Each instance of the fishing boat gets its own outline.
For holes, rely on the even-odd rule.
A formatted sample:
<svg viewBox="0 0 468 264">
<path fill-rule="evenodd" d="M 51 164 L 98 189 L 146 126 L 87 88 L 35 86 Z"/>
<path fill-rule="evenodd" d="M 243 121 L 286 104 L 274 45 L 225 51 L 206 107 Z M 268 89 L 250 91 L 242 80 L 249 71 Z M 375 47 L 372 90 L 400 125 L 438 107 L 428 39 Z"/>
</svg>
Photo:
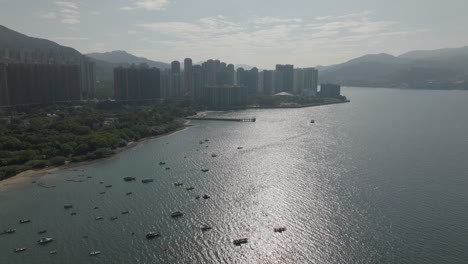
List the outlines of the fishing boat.
<svg viewBox="0 0 468 264">
<path fill-rule="evenodd" d="M 18 222 L 21 224 L 28 223 L 32 221 L 29 219 L 23 219 Z"/>
<path fill-rule="evenodd" d="M 124 177 L 124 181 L 127 182 L 134 181 L 137 179 L 134 177 Z"/>
<path fill-rule="evenodd" d="M 217 157 L 217 155 L 216 154 L 212 154 L 211 157 Z"/>
<path fill-rule="evenodd" d="M 248 239 L 246 238 L 240 238 L 242 239 L 238 239 L 233 241 L 234 245 L 240 246 L 239 245 L 248 243 Z"/>
<path fill-rule="evenodd" d="M 52 250 L 48 253 L 52 254 L 56 254 L 57 252 L 57 250 Z"/>
<path fill-rule="evenodd" d="M 244 148 L 242 147 L 237 147 L 237 149 L 241 150 L 242 149 Z"/>
<path fill-rule="evenodd" d="M 102 192 L 99 193 L 101 194 L 105 194 L 107 192 L 104 191 Z"/>
<path fill-rule="evenodd" d="M 13 251 L 17 253 L 20 252 L 26 251 L 27 248 L 17 248 Z"/>
<path fill-rule="evenodd" d="M 102 220 L 104 218 L 100 216 L 99 216 L 94 219 L 96 220 Z"/>
<path fill-rule="evenodd" d="M 129 214 L 129 211 L 122 211 L 121 213 L 122 215 Z"/>
<path fill-rule="evenodd" d="M 132 192 L 127 192 L 126 195 L 132 195 Z"/>
<path fill-rule="evenodd" d="M 96 256 L 102 253 L 100 252 L 102 251 L 92 251 L 88 254 L 91 256 Z"/>
<path fill-rule="evenodd" d="M 171 168 L 170 167 L 166 167 L 165 170 L 170 170 Z"/>
<path fill-rule="evenodd" d="M 65 204 L 64 207 L 65 209 L 69 209 L 73 208 L 73 205 L 69 204 Z"/>
<path fill-rule="evenodd" d="M 208 169 L 203 169 L 200 171 L 204 172 L 208 172 L 210 170 Z"/>
<path fill-rule="evenodd" d="M 313 120 L 311 120 L 310 123 L 315 123 L 315 121 Z"/>
<path fill-rule="evenodd" d="M 285 227 L 276 227 L 278 228 L 274 228 L 274 232 L 278 232 L 281 233 L 287 230 L 286 229 Z"/>
<path fill-rule="evenodd" d="M 39 234 L 43 234 L 47 232 L 47 230 L 41 230 L 37 233 Z"/>
<path fill-rule="evenodd" d="M 156 237 L 160 236 L 160 234 L 156 232 L 150 232 L 146 234 L 146 238 L 148 239 L 152 239 Z"/>
<path fill-rule="evenodd" d="M 111 219 L 109 220 L 113 221 L 118 219 L 118 217 L 114 216 L 109 218 Z"/>
<path fill-rule="evenodd" d="M 203 223 L 200 227 L 201 230 L 204 231 L 212 229 L 211 228 L 211 226 L 204 224 Z"/>
<path fill-rule="evenodd" d="M 106 185 L 105 188 L 111 188 L 113 186 L 111 185 Z"/>
<path fill-rule="evenodd" d="M 174 217 L 179 217 L 183 216 L 183 213 L 180 211 L 175 211 L 177 212 L 173 212 L 171 215 L 171 217 L 176 218 Z"/>
<path fill-rule="evenodd" d="M 49 243 L 53 241 L 53 238 L 44 237 L 44 238 L 39 239 L 38 242 L 40 244 L 44 244 Z"/>
<path fill-rule="evenodd" d="M 154 179 L 144 179 L 143 178 L 142 183 L 150 183 L 154 181 Z"/>
<path fill-rule="evenodd" d="M 190 186 L 191 187 L 187 187 L 186 190 L 189 191 L 194 189 L 194 187 Z"/>
<path fill-rule="evenodd" d="M 159 165 L 165 165 L 167 163 L 165 162 L 161 162 L 163 161 L 159 162 Z"/>
<path fill-rule="evenodd" d="M 173 184 L 176 186 L 183 186 L 183 183 L 178 182 Z"/>
<path fill-rule="evenodd" d="M 16 229 L 7 229 L 3 231 L 3 234 L 11 234 L 16 232 Z"/>
<path fill-rule="evenodd" d="M 203 195 L 203 199 L 208 199 L 211 197 L 209 195 L 205 194 Z"/>
</svg>

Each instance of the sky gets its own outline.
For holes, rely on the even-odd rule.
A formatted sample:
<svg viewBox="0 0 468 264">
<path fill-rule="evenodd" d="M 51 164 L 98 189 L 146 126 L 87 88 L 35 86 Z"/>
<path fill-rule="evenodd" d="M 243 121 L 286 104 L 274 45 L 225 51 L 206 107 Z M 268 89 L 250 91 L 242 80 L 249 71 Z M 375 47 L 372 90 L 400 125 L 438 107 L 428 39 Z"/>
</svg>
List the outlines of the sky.
<svg viewBox="0 0 468 264">
<path fill-rule="evenodd" d="M 385 53 L 397 55 L 413 50 L 468 46 L 468 36 L 466 28 L 468 24 L 468 0 L 266 0 L 60 0 L 0 0 L 0 24 L 30 36 L 49 39 L 63 45 L 70 46 L 83 53 L 124 50 L 135 55 L 158 61 L 169 62 L 190 57 L 195 62 L 216 59 L 235 64 L 245 64 L 271 70 L 277 64 L 293 64 L 297 67 L 310 67 L 337 64 L 366 54 Z"/>
</svg>

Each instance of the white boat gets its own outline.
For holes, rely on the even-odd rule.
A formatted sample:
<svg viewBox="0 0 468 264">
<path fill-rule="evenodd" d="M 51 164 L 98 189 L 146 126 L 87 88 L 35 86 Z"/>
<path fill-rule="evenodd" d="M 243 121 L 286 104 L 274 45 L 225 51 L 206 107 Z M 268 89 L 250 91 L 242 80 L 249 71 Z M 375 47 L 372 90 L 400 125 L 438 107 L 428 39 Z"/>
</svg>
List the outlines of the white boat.
<svg viewBox="0 0 468 264">
<path fill-rule="evenodd" d="M 44 237 L 44 238 L 39 239 L 38 242 L 40 244 L 44 244 L 49 243 L 53 241 L 53 238 Z"/>
<path fill-rule="evenodd" d="M 95 256 L 101 254 L 101 251 L 92 251 L 88 254 L 91 256 Z"/>
</svg>

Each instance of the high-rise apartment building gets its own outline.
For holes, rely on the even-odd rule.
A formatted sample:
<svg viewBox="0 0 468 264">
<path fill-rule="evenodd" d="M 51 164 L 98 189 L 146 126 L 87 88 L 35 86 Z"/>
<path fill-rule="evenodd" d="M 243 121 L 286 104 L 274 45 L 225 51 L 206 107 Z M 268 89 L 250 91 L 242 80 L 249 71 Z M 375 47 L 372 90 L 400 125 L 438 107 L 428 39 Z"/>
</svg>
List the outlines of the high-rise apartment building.
<svg viewBox="0 0 468 264">
<path fill-rule="evenodd" d="M 293 93 L 294 91 L 294 66 L 292 65 L 283 65 L 277 64 L 276 67 L 276 71 L 280 73 L 282 75 L 281 80 L 282 78 L 282 83 L 277 83 L 276 85 L 280 90 L 276 92 L 286 92 Z"/>
<path fill-rule="evenodd" d="M 183 73 L 184 79 L 184 92 L 183 94 L 188 96 L 192 96 L 193 90 L 193 72 L 192 59 L 188 58 L 187 57 L 184 61 L 184 75 Z"/>
<path fill-rule="evenodd" d="M 134 101 L 153 100 L 161 97 L 161 91 L 160 87 L 161 83 L 160 76 L 160 70 L 156 68 L 120 68 L 114 68 L 114 92 L 116 100 L 127 101 Z"/>
</svg>

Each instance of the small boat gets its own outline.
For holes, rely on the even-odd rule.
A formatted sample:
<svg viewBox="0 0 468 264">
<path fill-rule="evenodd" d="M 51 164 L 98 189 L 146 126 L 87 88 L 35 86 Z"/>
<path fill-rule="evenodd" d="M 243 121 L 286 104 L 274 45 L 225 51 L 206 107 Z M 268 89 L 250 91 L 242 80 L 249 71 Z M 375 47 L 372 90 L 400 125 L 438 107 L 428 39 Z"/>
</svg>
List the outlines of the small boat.
<svg viewBox="0 0 468 264">
<path fill-rule="evenodd" d="M 49 243 L 53 241 L 53 238 L 52 238 L 44 237 L 46 238 L 42 238 L 38 240 L 39 245 L 40 244 L 44 244 Z"/>
<path fill-rule="evenodd" d="M 97 207 L 92 208 L 95 210 L 99 208 L 100 207 L 95 206 Z"/>
<path fill-rule="evenodd" d="M 17 253 L 20 252 L 26 251 L 27 248 L 17 248 L 13 251 Z"/>
<path fill-rule="evenodd" d="M 315 123 L 315 121 L 313 120 L 311 120 L 310 123 Z"/>
<path fill-rule="evenodd" d="M 212 154 L 211 157 L 217 157 L 217 155 L 216 154 Z"/>
<path fill-rule="evenodd" d="M 207 142 L 210 140 L 206 139 L 203 141 Z"/>
<path fill-rule="evenodd" d="M 194 189 L 194 187 L 190 186 L 191 187 L 187 187 L 186 190 L 189 191 Z"/>
<path fill-rule="evenodd" d="M 183 186 L 183 183 L 178 182 L 173 184 L 176 186 Z"/>
<path fill-rule="evenodd" d="M 107 192 L 104 191 L 102 192 L 99 193 L 101 194 L 105 194 Z"/>
<path fill-rule="evenodd" d="M 211 226 L 204 224 L 203 223 L 200 227 L 201 230 L 204 231 L 212 229 L 211 228 Z"/>
<path fill-rule="evenodd" d="M 30 182 L 33 183 L 33 184 L 37 182 L 35 181 Z"/>
<path fill-rule="evenodd" d="M 166 167 L 165 170 L 170 170 L 170 167 Z"/>
<path fill-rule="evenodd" d="M 3 231 L 3 234 L 11 234 L 16 232 L 16 229 L 7 229 Z"/>
<path fill-rule="evenodd" d="M 72 212 L 71 215 L 72 216 L 74 216 L 78 214 L 76 212 Z"/>
<path fill-rule="evenodd" d="M 111 219 L 109 220 L 113 221 L 118 219 L 118 217 L 114 216 L 109 218 Z"/>
<path fill-rule="evenodd" d="M 29 219 L 23 219 L 18 222 L 21 224 L 28 223 L 32 221 Z"/>
<path fill-rule="evenodd" d="M 102 220 L 104 218 L 100 216 L 99 216 L 94 219 L 96 220 Z"/>
<path fill-rule="evenodd" d="M 248 243 L 248 239 L 246 238 L 240 238 L 242 239 L 238 239 L 233 241 L 234 245 L 240 246 L 239 245 Z"/>
<path fill-rule="evenodd" d="M 198 200 L 199 198 L 200 200 L 200 195 L 199 197 L 198 195 L 194 198 Z"/>
<path fill-rule="evenodd" d="M 159 165 L 165 165 L 167 163 L 165 162 L 161 162 L 163 161 L 159 162 Z"/>
<path fill-rule="evenodd" d="M 111 188 L 113 186 L 111 185 L 106 185 L 105 188 Z"/>
<path fill-rule="evenodd" d="M 175 211 L 177 212 L 173 212 L 171 215 L 171 217 L 179 217 L 183 216 L 183 213 L 180 211 Z"/>
<path fill-rule="evenodd" d="M 74 208 L 73 207 L 73 205 L 69 204 L 65 204 L 64 207 L 66 209 Z"/>
<path fill-rule="evenodd" d="M 134 177 L 124 177 L 124 181 L 127 182 L 134 181 L 137 179 Z"/>
<path fill-rule="evenodd" d="M 205 194 L 203 195 L 203 199 L 208 199 L 211 197 L 209 195 Z"/>
<path fill-rule="evenodd" d="M 99 184 L 103 184 L 102 180 L 101 182 L 100 180 Z"/>
<path fill-rule="evenodd" d="M 121 213 L 122 215 L 129 214 L 129 211 L 122 211 Z"/>
<path fill-rule="evenodd" d="M 274 228 L 274 232 L 279 232 L 281 233 L 287 230 L 286 229 L 285 227 L 276 227 L 278 228 Z"/>
<path fill-rule="evenodd" d="M 132 195 L 132 192 L 127 192 L 126 195 Z"/>
<path fill-rule="evenodd" d="M 204 144 L 204 142 L 202 141 L 200 141 L 199 144 Z"/>
<path fill-rule="evenodd" d="M 204 172 L 208 172 L 210 170 L 208 169 L 203 169 L 200 171 Z"/>
<path fill-rule="evenodd" d="M 154 179 L 144 179 L 143 178 L 142 183 L 150 183 L 154 181 Z"/>
<path fill-rule="evenodd" d="M 102 253 L 100 252 L 102 251 L 92 251 L 88 254 L 91 256 L 96 256 Z"/>
<path fill-rule="evenodd" d="M 92 178 L 92 176 L 87 176 L 88 179 Z"/>
<path fill-rule="evenodd" d="M 47 232 L 47 230 L 41 230 L 37 233 L 39 234 L 43 234 Z"/>
<path fill-rule="evenodd" d="M 57 250 L 52 250 L 48 253 L 51 254 L 56 254 L 57 252 Z"/>
<path fill-rule="evenodd" d="M 244 148 L 242 147 L 237 147 L 237 149 L 241 150 L 242 149 Z"/>
<path fill-rule="evenodd" d="M 154 232 L 150 232 L 146 234 L 146 238 L 148 239 L 152 239 L 156 237 L 160 236 L 160 233 Z"/>
</svg>

